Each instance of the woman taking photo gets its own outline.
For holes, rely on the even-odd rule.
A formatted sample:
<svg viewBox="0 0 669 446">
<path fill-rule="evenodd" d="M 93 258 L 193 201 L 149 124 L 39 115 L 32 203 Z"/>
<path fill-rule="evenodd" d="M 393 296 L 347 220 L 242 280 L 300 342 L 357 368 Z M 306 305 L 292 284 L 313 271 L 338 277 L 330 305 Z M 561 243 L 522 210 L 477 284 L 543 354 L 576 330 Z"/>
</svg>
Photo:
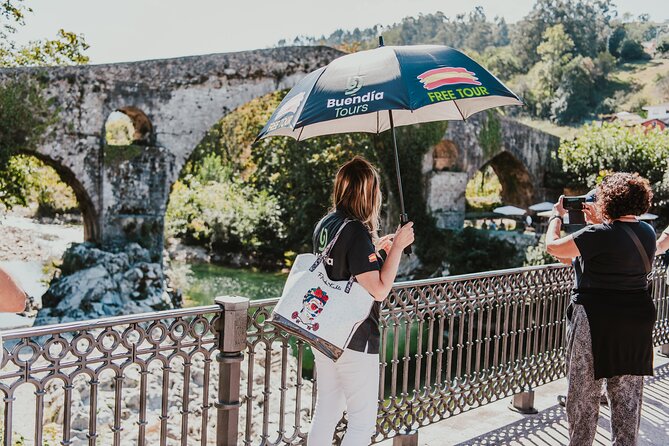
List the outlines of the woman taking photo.
<svg viewBox="0 0 669 446">
<path fill-rule="evenodd" d="M 568 385 L 566 408 L 569 425 L 570 445 L 587 446 L 593 443 L 597 426 L 601 388 L 605 384 L 611 412 L 612 444 L 616 446 L 631 446 L 637 444 L 642 402 L 643 375 L 652 375 L 652 331 L 655 321 L 655 308 L 648 290 L 647 275 L 650 271 L 655 252 L 655 232 L 651 226 L 636 217 L 648 211 L 653 196 L 648 181 L 637 174 L 617 173 L 605 177 L 596 190 L 596 203 L 585 203 L 584 211 L 589 220 L 596 223 L 568 236 L 561 237 L 562 218 L 566 212 L 562 205 L 562 196 L 554 208 L 554 214 L 551 218 L 546 239 L 547 252 L 559 258 L 572 258 L 575 277 L 568 317 L 566 358 Z"/>
<path fill-rule="evenodd" d="M 317 400 L 308 439 L 308 446 L 321 446 L 332 445 L 335 427 L 346 410 L 348 422 L 342 446 L 368 446 L 375 431 L 378 404 L 379 380 L 379 322 L 380 304 L 389 294 L 396 276 L 403 249 L 414 241 L 413 223 L 409 222 L 394 233 L 378 239 L 379 218 L 382 199 L 378 172 L 372 164 L 360 157 L 356 157 L 343 165 L 336 174 L 332 199 L 332 210 L 315 226 L 313 242 L 315 252 L 321 252 L 346 220 L 351 220 L 343 229 L 326 262 L 326 270 L 331 280 L 349 280 L 352 275 L 371 294 L 375 301 L 368 317 L 356 330 L 342 356 L 335 362 L 314 349 L 318 389 Z M 388 254 L 383 262 L 379 253 L 382 249 Z"/>
</svg>

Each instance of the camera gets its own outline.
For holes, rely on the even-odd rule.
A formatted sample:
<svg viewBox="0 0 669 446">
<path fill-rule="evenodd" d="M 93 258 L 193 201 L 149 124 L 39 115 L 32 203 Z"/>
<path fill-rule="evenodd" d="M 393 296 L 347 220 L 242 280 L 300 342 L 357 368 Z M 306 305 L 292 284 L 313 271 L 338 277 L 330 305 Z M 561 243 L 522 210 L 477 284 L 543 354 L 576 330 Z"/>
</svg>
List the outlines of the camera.
<svg viewBox="0 0 669 446">
<path fill-rule="evenodd" d="M 584 205 L 587 197 L 585 196 L 567 196 L 563 197 L 562 205 L 564 209 L 568 211 L 569 221 L 569 225 L 585 225 L 585 215 L 583 211 Z"/>
</svg>

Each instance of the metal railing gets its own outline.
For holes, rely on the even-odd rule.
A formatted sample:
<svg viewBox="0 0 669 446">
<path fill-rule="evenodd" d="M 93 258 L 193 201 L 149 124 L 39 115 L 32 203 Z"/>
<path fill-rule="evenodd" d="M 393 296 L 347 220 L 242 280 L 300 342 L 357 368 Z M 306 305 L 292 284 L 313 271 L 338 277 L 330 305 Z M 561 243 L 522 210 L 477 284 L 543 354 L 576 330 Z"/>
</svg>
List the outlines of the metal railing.
<svg viewBox="0 0 669 446">
<path fill-rule="evenodd" d="M 312 356 L 308 346 L 267 323 L 277 299 L 248 302 L 239 298 L 219 298 L 218 305 L 9 331 L 3 334 L 5 354 L 0 367 L 0 392 L 3 396 L 4 444 L 72 445 L 169 444 L 192 445 L 303 445 L 316 398 Z M 571 286 L 571 269 L 558 264 L 436 279 L 398 283 L 382 309 L 379 406 L 375 443 L 394 436 L 398 445 L 416 429 L 481 405 L 524 392 L 564 375 L 564 318 Z M 658 257 L 651 281 L 658 317 L 653 337 L 655 345 L 669 344 L 669 307 L 665 274 Z"/>
</svg>

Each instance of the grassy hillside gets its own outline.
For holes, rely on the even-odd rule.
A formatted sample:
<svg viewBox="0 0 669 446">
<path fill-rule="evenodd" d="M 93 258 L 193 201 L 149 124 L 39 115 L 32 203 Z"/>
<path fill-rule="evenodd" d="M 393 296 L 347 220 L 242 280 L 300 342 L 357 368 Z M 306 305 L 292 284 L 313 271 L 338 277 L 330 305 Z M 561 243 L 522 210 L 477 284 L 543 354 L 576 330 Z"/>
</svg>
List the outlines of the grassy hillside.
<svg viewBox="0 0 669 446">
<path fill-rule="evenodd" d="M 669 58 L 630 63 L 626 63 L 617 68 L 611 75 L 615 77 L 621 82 L 628 86 L 621 99 L 618 111 L 642 112 L 641 107 L 645 105 L 649 105 L 661 103 L 669 101 Z"/>
</svg>

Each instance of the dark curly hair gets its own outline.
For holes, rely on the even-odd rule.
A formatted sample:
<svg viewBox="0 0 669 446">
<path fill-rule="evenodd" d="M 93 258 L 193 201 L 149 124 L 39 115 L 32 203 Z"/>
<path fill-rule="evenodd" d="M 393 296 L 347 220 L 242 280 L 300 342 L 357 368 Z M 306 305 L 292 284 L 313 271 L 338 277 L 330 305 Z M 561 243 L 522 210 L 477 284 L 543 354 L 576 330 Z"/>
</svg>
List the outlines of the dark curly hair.
<svg viewBox="0 0 669 446">
<path fill-rule="evenodd" d="M 603 217 L 609 220 L 614 220 L 626 215 L 640 215 L 648 211 L 653 197 L 653 193 L 648 180 L 642 177 L 637 173 L 628 173 L 620 172 L 607 175 L 597 187 L 596 192 L 596 200 L 598 204 L 599 210 Z"/>
</svg>

